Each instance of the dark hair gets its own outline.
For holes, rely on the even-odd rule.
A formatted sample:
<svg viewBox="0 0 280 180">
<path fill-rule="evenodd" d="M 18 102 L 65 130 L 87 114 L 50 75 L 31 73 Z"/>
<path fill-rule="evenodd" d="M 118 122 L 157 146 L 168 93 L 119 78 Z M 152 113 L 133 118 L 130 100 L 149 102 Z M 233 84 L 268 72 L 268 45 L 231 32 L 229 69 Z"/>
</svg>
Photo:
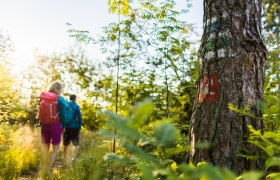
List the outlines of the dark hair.
<svg viewBox="0 0 280 180">
<path fill-rule="evenodd" d="M 76 100 L 76 95 L 70 95 L 70 99 L 71 101 Z"/>
</svg>

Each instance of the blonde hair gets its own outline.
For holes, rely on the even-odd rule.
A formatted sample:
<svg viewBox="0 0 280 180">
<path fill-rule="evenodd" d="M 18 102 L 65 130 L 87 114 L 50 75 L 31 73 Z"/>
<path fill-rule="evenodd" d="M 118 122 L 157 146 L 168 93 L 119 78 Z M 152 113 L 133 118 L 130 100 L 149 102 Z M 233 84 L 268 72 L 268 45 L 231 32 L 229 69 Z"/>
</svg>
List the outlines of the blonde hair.
<svg viewBox="0 0 280 180">
<path fill-rule="evenodd" d="M 60 95 L 62 89 L 62 85 L 59 81 L 55 81 L 51 83 L 48 88 L 47 91 L 52 92 L 58 95 Z"/>
</svg>

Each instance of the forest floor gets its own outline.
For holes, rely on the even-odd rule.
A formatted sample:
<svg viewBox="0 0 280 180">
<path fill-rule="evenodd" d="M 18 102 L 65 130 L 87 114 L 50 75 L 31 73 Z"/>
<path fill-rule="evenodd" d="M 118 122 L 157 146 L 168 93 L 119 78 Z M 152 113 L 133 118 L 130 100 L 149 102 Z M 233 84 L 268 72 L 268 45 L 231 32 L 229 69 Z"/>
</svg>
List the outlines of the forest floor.
<svg viewBox="0 0 280 180">
<path fill-rule="evenodd" d="M 44 179 L 46 178 L 42 178 L 40 174 L 41 172 L 40 173 L 40 169 L 38 166 L 38 168 L 35 172 L 35 170 L 27 174 L 22 174 L 19 178 L 18 176 L 17 180 L 39 180 Z M 55 167 L 50 171 L 52 173 L 56 171 L 62 171 L 64 167 L 66 167 L 63 163 L 62 158 L 58 157 L 58 158 L 55 163 Z"/>
<path fill-rule="evenodd" d="M 11 140 L 12 147 L 4 153 L 12 155 L 8 156 L 13 161 L 8 161 L 2 162 L 2 156 L 0 156 L 0 165 L 4 164 L 3 174 L 0 174 L 0 180 L 5 179 L 30 180 L 47 179 L 70 179 L 84 179 L 84 176 L 93 179 L 97 179 L 102 175 L 107 173 L 107 164 L 104 160 L 104 156 L 108 153 L 112 152 L 112 140 L 109 138 L 105 138 L 96 132 L 84 130 L 81 134 L 80 141 L 80 147 L 78 155 L 75 161 L 71 161 L 73 154 L 73 145 L 69 145 L 68 158 L 67 156 L 68 162 L 66 165 L 63 160 L 63 145 L 61 144 L 59 153 L 53 169 L 45 174 L 41 167 L 41 151 L 42 149 L 39 128 L 31 131 L 29 128 L 22 128 L 19 130 L 13 132 L 17 132 Z M 50 149 L 48 160 L 49 160 L 52 152 L 52 146 Z M 31 140 L 28 144 L 27 139 L 33 137 L 32 142 Z"/>
</svg>

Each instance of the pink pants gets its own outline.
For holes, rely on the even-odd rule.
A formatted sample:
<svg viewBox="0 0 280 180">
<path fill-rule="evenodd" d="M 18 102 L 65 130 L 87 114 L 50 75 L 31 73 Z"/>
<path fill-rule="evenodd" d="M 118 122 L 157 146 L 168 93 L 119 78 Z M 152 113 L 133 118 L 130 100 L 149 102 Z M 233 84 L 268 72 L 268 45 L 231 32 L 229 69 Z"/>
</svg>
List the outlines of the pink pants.
<svg viewBox="0 0 280 180">
<path fill-rule="evenodd" d="M 60 144 L 61 140 L 62 128 L 61 124 L 57 123 L 56 124 L 48 125 L 42 125 L 41 130 L 41 134 L 42 142 L 45 144 L 49 145 L 51 142 L 53 145 L 57 145 Z"/>
</svg>

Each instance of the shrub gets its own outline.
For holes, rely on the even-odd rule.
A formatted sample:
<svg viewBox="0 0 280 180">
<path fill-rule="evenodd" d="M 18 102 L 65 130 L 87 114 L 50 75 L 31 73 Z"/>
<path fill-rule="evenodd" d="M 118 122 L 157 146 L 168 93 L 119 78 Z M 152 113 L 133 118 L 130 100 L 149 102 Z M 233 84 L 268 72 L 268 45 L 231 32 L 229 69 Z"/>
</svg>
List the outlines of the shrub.
<svg viewBox="0 0 280 180">
<path fill-rule="evenodd" d="M 0 133 L 1 140 L 0 143 L 1 147 L 0 152 L 0 176 L 6 179 L 13 179 L 17 177 L 22 174 L 32 173 L 32 172 L 36 171 L 39 164 L 39 150 L 36 145 L 37 141 L 36 137 L 37 137 L 36 133 L 28 127 L 24 126 L 25 127 L 11 126 L 7 125 L 7 126 L 2 125 Z"/>
</svg>

